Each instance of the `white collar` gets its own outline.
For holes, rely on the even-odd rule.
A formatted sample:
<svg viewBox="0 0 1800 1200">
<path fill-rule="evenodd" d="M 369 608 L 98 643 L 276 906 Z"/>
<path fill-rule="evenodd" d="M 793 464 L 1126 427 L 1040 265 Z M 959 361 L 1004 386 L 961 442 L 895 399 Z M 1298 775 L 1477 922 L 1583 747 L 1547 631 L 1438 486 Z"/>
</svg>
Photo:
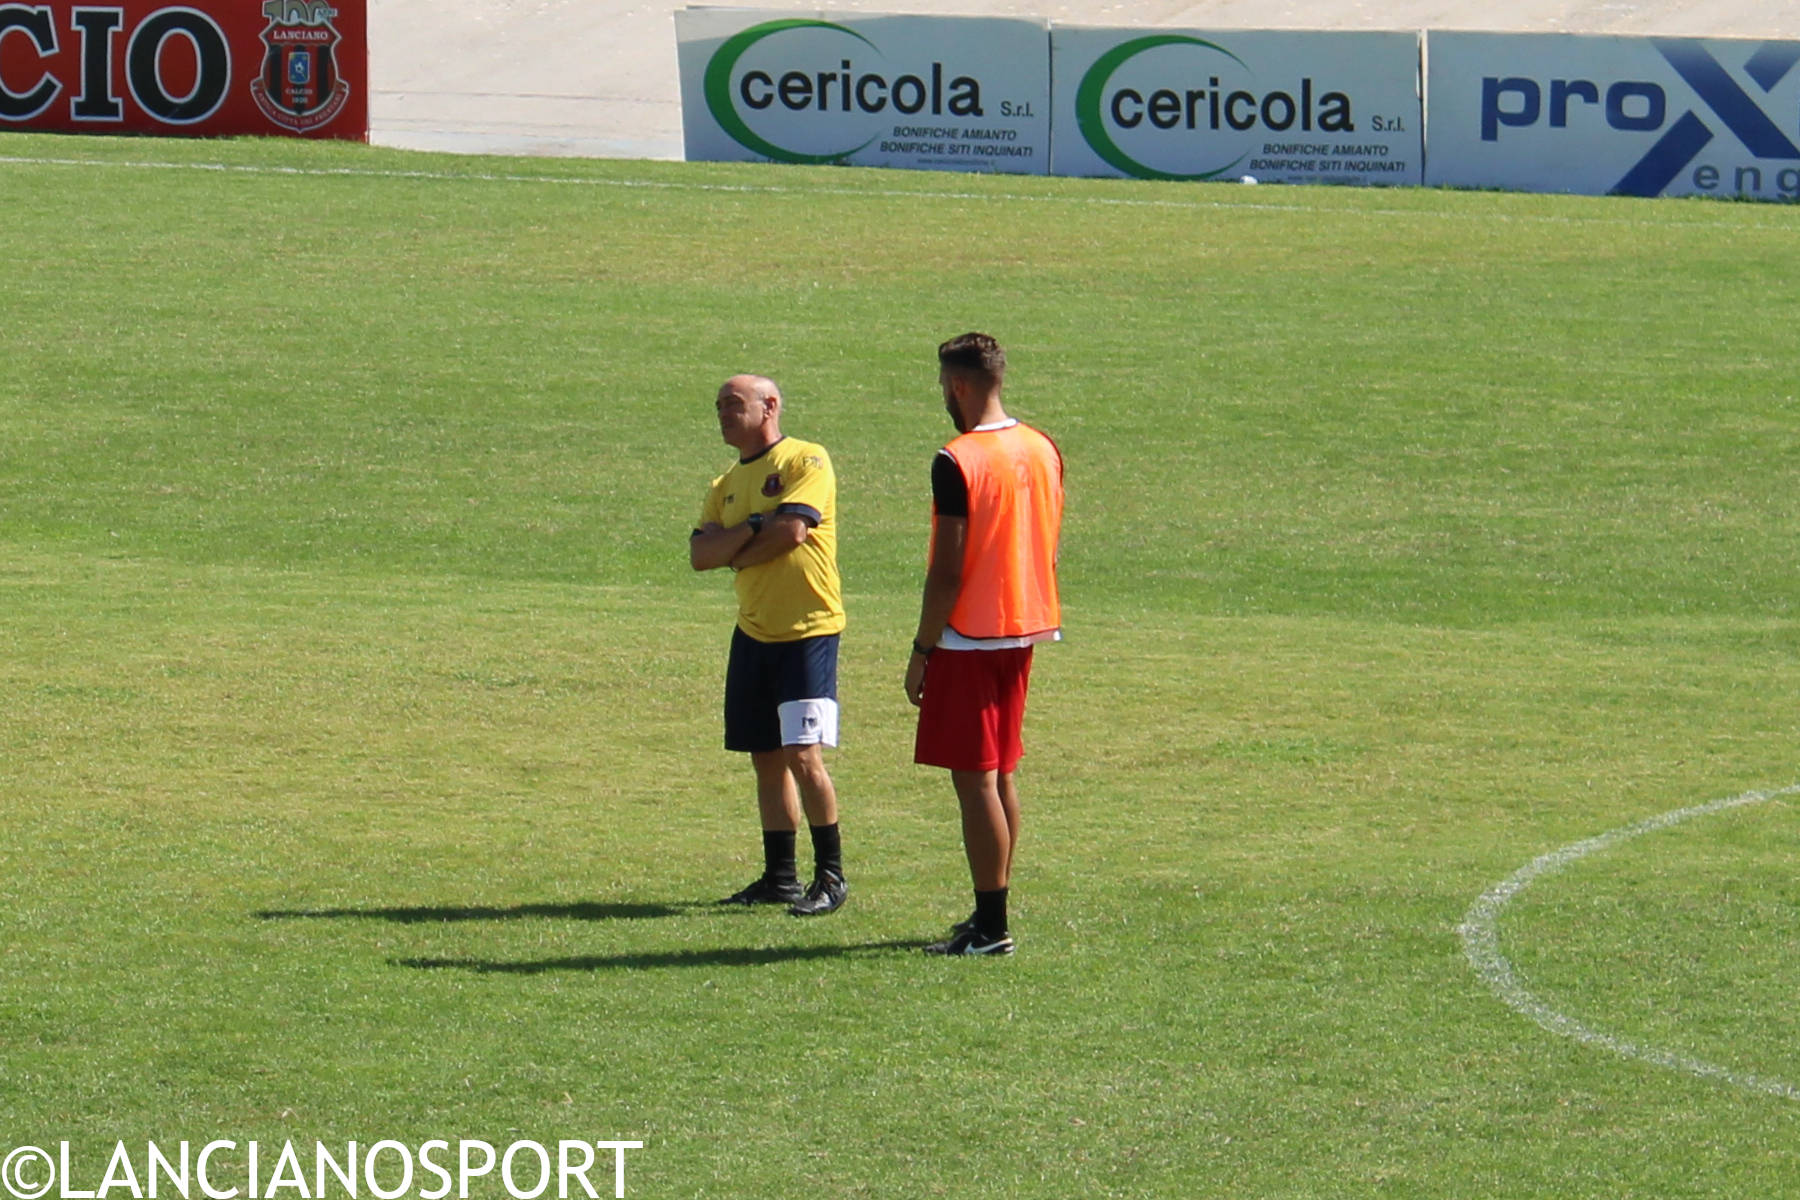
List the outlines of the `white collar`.
<svg viewBox="0 0 1800 1200">
<path fill-rule="evenodd" d="M 974 433 L 995 431 L 1011 427 L 1019 423 L 1017 419 L 1008 417 L 1004 421 L 974 426 L 969 432 Z"/>
</svg>

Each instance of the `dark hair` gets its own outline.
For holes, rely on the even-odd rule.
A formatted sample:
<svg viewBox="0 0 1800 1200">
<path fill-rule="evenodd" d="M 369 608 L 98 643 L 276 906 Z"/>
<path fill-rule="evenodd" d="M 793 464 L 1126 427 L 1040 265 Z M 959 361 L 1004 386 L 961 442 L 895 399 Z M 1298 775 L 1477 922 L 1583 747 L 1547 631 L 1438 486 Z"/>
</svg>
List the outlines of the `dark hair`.
<svg viewBox="0 0 1800 1200">
<path fill-rule="evenodd" d="M 1003 377 L 1006 364 L 1005 352 L 994 338 L 982 333 L 970 332 L 943 342 L 937 350 L 941 368 L 981 377 L 988 384 L 998 383 Z"/>
</svg>

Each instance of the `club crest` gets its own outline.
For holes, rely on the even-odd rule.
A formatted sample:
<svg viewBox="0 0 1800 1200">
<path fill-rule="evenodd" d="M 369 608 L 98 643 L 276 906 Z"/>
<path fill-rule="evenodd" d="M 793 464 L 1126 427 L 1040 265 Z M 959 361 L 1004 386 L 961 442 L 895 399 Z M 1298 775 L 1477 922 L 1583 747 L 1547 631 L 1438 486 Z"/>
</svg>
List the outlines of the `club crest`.
<svg viewBox="0 0 1800 1200">
<path fill-rule="evenodd" d="M 250 87 L 258 107 L 268 119 L 292 131 L 304 133 L 329 123 L 344 107 L 350 92 L 349 84 L 340 76 L 335 52 L 341 36 L 331 21 L 339 13 L 324 0 L 266 0 L 262 7 L 269 24 L 261 34 L 265 49 L 261 71 Z"/>
<path fill-rule="evenodd" d="M 771 473 L 766 478 L 762 486 L 762 494 L 766 497 L 775 497 L 783 491 L 784 485 L 779 473 Z"/>
</svg>

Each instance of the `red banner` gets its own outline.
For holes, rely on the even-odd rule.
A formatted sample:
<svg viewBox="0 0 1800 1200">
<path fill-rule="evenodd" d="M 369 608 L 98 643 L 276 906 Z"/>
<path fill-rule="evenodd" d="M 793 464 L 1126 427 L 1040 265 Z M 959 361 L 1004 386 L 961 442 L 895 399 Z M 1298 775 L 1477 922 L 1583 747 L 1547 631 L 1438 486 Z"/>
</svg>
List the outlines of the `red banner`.
<svg viewBox="0 0 1800 1200">
<path fill-rule="evenodd" d="M 196 0 L 187 6 L 160 0 L 0 0 L 0 128 L 43 132 L 199 136 L 263 135 L 366 140 L 368 135 L 367 0 Z"/>
</svg>

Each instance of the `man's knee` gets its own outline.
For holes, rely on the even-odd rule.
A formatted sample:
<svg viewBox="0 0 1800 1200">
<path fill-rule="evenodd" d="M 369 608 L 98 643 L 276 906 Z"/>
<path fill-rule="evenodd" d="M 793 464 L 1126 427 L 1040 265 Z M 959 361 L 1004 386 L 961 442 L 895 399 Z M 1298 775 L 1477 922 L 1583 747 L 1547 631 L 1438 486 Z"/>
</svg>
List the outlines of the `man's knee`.
<svg viewBox="0 0 1800 1200">
<path fill-rule="evenodd" d="M 784 748 L 785 760 L 789 770 L 799 779 L 825 779 L 827 775 L 822 747 L 816 744 L 791 745 Z"/>
</svg>

